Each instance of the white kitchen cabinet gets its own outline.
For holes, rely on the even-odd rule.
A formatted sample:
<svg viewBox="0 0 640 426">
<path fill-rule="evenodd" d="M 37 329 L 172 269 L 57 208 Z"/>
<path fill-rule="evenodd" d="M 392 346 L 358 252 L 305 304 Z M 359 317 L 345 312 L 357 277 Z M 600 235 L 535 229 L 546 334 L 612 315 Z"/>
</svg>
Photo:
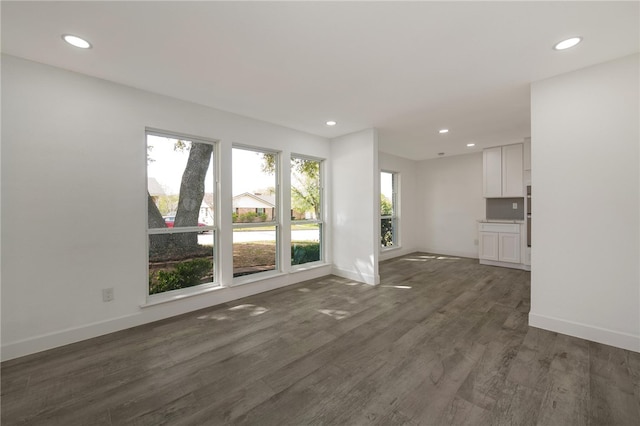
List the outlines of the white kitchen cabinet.
<svg viewBox="0 0 640 426">
<path fill-rule="evenodd" d="M 519 263 L 521 262 L 520 251 L 520 233 L 498 233 L 499 243 L 499 259 L 497 260 L 504 262 Z"/>
<path fill-rule="evenodd" d="M 499 261 L 499 239 L 498 241 L 499 234 L 496 232 L 479 232 L 479 259 L 485 259 L 490 260 Z"/>
<path fill-rule="evenodd" d="M 524 197 L 523 170 L 523 145 L 521 144 L 502 146 L 502 197 Z"/>
<path fill-rule="evenodd" d="M 479 255 L 480 263 L 498 266 L 507 266 L 525 269 L 522 260 L 521 241 L 522 225 L 518 223 L 507 223 L 481 222 L 479 225 Z"/>
<path fill-rule="evenodd" d="M 502 197 L 502 147 L 495 147 L 483 150 L 483 187 L 484 197 L 490 198 L 493 197 Z"/>
<path fill-rule="evenodd" d="M 520 197 L 524 196 L 523 172 L 523 144 L 516 144 L 490 148 L 483 150 L 483 194 L 485 198 L 514 197 Z"/>
</svg>

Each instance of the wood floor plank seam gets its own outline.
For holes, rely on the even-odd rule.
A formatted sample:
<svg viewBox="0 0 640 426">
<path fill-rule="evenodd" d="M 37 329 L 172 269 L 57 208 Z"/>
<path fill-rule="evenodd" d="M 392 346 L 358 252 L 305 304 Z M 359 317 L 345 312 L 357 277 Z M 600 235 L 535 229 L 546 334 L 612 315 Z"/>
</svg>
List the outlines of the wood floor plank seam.
<svg viewBox="0 0 640 426">
<path fill-rule="evenodd" d="M 529 327 L 530 272 L 480 265 L 477 260 L 426 253 L 415 253 L 380 262 L 381 285 L 371 286 L 330 275 L 187 314 L 2 363 L 1 418 L 2 425 L 84 426 L 89 425 L 293 425 L 543 425 L 640 425 L 640 354 Z"/>
</svg>

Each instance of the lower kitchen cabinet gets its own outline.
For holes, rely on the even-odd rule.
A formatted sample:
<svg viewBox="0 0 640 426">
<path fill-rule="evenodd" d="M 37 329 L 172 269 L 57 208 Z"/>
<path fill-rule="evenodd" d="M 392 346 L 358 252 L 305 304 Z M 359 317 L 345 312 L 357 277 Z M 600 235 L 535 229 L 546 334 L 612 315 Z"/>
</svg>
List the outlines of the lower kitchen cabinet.
<svg viewBox="0 0 640 426">
<path fill-rule="evenodd" d="M 521 263 L 520 248 L 520 233 L 499 233 L 499 261 L 517 263 Z"/>
<path fill-rule="evenodd" d="M 499 234 L 496 232 L 479 232 L 479 258 L 484 259 L 498 261 L 499 259 Z"/>
<path fill-rule="evenodd" d="M 522 262 L 521 241 L 521 236 L 522 228 L 521 224 L 514 223 L 479 222 L 479 255 L 480 263 L 489 265 L 528 269 Z"/>
</svg>

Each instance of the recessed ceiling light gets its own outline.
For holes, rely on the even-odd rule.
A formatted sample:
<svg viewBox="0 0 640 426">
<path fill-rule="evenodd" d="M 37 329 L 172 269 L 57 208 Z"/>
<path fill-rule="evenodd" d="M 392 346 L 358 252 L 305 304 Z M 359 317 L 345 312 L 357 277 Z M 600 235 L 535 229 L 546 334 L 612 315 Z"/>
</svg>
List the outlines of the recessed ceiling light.
<svg viewBox="0 0 640 426">
<path fill-rule="evenodd" d="M 441 134 L 444 134 L 449 132 L 449 129 L 443 129 L 439 130 L 440 135 Z"/>
<path fill-rule="evenodd" d="M 468 147 L 474 147 L 475 145 L 475 143 L 469 143 L 465 145 Z"/>
<path fill-rule="evenodd" d="M 567 39 L 560 42 L 555 45 L 554 48 L 556 50 L 563 50 L 568 49 L 575 46 L 579 43 L 581 42 L 582 38 L 580 37 L 573 37 L 568 39 Z"/>
<path fill-rule="evenodd" d="M 62 36 L 63 40 L 72 45 L 76 47 L 84 49 L 88 49 L 91 48 L 91 44 L 87 41 L 79 37 L 72 35 L 70 35 L 66 34 Z"/>
<path fill-rule="evenodd" d="M 327 121 L 326 124 L 328 126 L 334 126 L 338 123 L 336 121 L 330 120 L 331 121 Z"/>
</svg>

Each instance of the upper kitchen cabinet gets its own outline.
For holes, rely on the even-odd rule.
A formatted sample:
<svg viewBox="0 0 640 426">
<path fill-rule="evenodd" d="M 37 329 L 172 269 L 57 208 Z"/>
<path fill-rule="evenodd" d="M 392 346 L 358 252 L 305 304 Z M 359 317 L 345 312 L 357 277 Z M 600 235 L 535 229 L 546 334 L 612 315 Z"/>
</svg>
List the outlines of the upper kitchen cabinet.
<svg viewBox="0 0 640 426">
<path fill-rule="evenodd" d="M 483 149 L 483 187 L 484 197 L 502 197 L 502 147 L 494 147 L 494 148 Z"/>
<path fill-rule="evenodd" d="M 523 172 L 523 144 L 515 144 L 498 147 L 490 148 L 483 150 L 483 187 L 484 197 L 488 198 L 509 197 L 524 197 Z"/>
</svg>

